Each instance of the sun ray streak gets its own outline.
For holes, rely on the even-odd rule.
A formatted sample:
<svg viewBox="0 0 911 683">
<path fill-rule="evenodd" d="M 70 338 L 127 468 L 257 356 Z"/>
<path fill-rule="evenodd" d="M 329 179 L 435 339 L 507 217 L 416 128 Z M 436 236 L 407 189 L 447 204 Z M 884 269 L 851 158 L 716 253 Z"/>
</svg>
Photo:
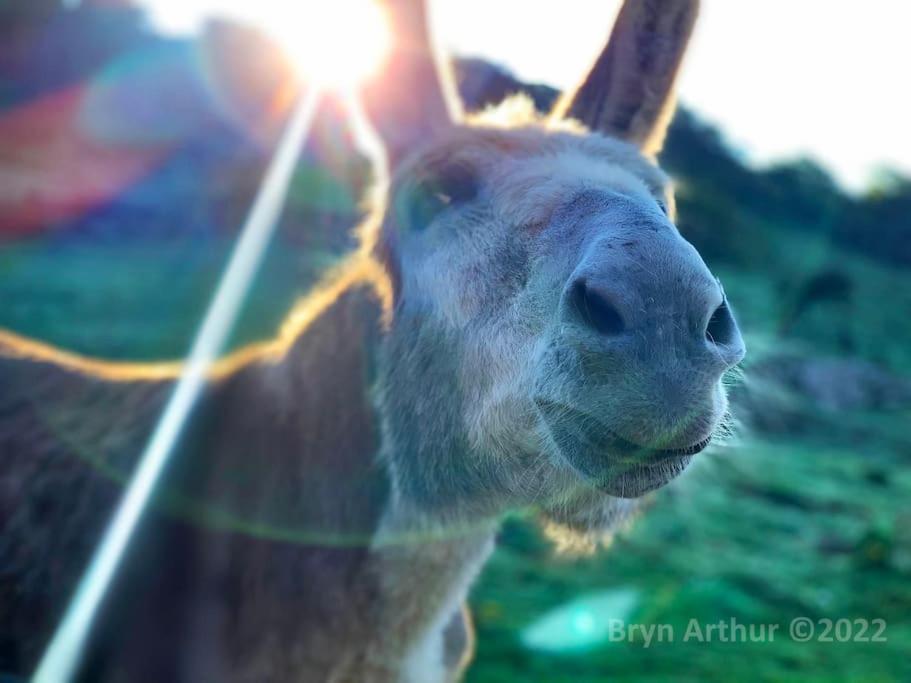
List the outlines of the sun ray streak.
<svg viewBox="0 0 911 683">
<path fill-rule="evenodd" d="M 293 111 L 249 213 L 228 265 L 195 339 L 186 363 L 167 405 L 141 457 L 135 473 L 106 532 L 78 586 L 77 590 L 34 675 L 33 683 L 65 683 L 73 678 L 95 616 L 126 549 L 133 532 L 145 509 L 190 413 L 205 384 L 208 370 L 223 347 L 254 277 L 281 211 L 300 150 L 308 135 L 320 98 L 319 90 L 313 89 L 305 95 Z"/>
<path fill-rule="evenodd" d="M 356 145 L 359 151 L 365 155 L 371 164 L 376 177 L 375 182 L 382 190 L 385 186 L 388 181 L 388 161 L 386 149 L 376 130 L 373 126 L 365 110 L 362 102 L 353 91 L 342 92 L 343 101 Z"/>
</svg>

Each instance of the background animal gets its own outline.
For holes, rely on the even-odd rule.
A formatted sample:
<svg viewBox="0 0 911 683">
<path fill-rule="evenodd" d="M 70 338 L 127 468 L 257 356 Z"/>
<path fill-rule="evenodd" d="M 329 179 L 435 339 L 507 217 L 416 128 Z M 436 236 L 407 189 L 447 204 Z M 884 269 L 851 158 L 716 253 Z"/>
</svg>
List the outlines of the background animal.
<svg viewBox="0 0 911 683">
<path fill-rule="evenodd" d="M 278 340 L 242 350 L 218 363 L 162 493 L 163 512 L 147 519 L 103 615 L 84 670 L 85 680 L 223 680 L 442 681 L 459 677 L 471 639 L 461 603 L 491 549 L 497 523 L 506 511 L 533 505 L 556 522 L 594 533 L 607 529 L 632 508 L 631 500 L 671 480 L 708 444 L 727 411 L 720 376 L 742 358 L 743 344 L 720 285 L 673 225 L 673 197 L 667 177 L 652 162 L 669 116 L 673 81 L 695 18 L 696 2 L 626 2 L 608 44 L 584 83 L 545 118 L 516 100 L 467 122 L 452 97 L 447 70 L 435 63 L 422 6 L 403 2 L 388 5 L 399 44 L 384 72 L 363 92 L 369 114 L 387 146 L 393 174 L 361 232 L 361 247 L 296 309 Z M 180 366 L 119 364 L 80 358 L 7 333 L 2 338 L 0 447 L 4 457 L 0 557 L 9 589 L 0 604 L 3 638 L 15 647 L 23 672 L 33 665 L 116 501 L 118 487 L 91 466 L 92 461 L 127 463 L 140 449 Z M 315 533 L 312 541 L 293 543 L 218 530 L 219 510 L 229 507 L 263 523 L 278 509 Z M 209 504 L 194 523 L 193 500 Z"/>
</svg>

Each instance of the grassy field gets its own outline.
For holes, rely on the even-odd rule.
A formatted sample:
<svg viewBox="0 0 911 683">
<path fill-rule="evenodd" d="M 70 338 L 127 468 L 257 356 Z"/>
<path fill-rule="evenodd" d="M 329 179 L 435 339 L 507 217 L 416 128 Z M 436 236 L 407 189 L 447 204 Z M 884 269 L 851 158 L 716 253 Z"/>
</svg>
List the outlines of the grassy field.
<svg viewBox="0 0 911 683">
<path fill-rule="evenodd" d="M 588 683 L 607 680 L 692 681 L 895 681 L 911 679 L 911 442 L 907 411 L 893 414 L 830 413 L 795 396 L 791 399 L 813 428 L 794 435 L 750 433 L 707 454 L 678 482 L 656 495 L 634 524 L 616 535 L 610 548 L 587 557 L 560 556 L 529 519 L 515 518 L 505 526 L 499 548 L 472 593 L 479 643 L 469 683 L 525 681 Z M 122 358 L 168 358 L 184 353 L 229 250 L 228 243 L 212 242 L 89 247 L 75 242 L 16 244 L 0 247 L 0 325 L 87 353 Z M 846 338 L 854 354 L 906 375 L 911 367 L 911 279 L 908 275 L 836 250 L 821 238 L 780 231 L 767 273 L 723 266 L 718 269 L 746 330 L 752 364 L 786 348 L 796 354 L 844 352 Z M 333 256 L 306 256 L 280 243 L 272 247 L 232 343 L 237 344 L 270 335 L 294 299 L 304 291 Z M 622 618 L 627 623 L 671 625 L 674 642 L 646 642 L 642 634 L 619 643 L 601 638 L 553 652 L 529 643 L 528 632 L 547 614 L 568 605 L 583 610 L 578 628 L 591 635 L 606 618 Z M 827 302 L 808 308 L 783 339 L 778 332 L 793 298 L 793 287 L 806 273 L 832 262 L 849 271 L 856 285 L 851 302 Z M 797 642 L 787 634 L 790 621 L 795 618 L 886 620 L 885 642 L 836 642 Z M 778 626 L 772 642 L 702 642 L 684 637 L 691 618 L 703 625 L 720 621 Z M 623 603 L 615 614 L 603 606 Z"/>
</svg>

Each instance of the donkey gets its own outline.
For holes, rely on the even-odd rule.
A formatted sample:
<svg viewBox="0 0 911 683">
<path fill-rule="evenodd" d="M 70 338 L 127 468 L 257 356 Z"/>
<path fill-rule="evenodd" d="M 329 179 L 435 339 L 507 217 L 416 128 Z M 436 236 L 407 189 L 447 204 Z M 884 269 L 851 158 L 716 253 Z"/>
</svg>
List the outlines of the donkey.
<svg viewBox="0 0 911 683">
<path fill-rule="evenodd" d="M 492 550 L 498 523 L 506 512 L 526 508 L 578 533 L 601 534 L 629 514 L 639 497 L 673 480 L 708 443 L 727 413 L 722 376 L 744 357 L 744 344 L 719 282 L 675 228 L 671 183 L 653 162 L 671 113 L 674 79 L 695 20 L 698 0 L 626 0 L 608 42 L 583 84 L 543 117 L 517 99 L 473 118 L 460 114 L 449 71 L 433 52 L 423 5 L 405 0 L 387 4 L 397 45 L 384 70 L 362 90 L 367 112 L 387 147 L 391 173 L 360 233 L 360 246 L 293 310 L 277 338 L 231 354 L 217 363 L 165 482 L 105 603 L 83 667 L 84 681 L 298 681 L 434 683 L 459 679 L 471 655 L 473 636 L 464 603 L 468 589 Z M 0 337 L 0 648 L 3 670 L 25 673 L 34 665 L 117 501 L 120 473 L 129 471 L 180 369 L 179 364 L 129 364 L 85 358 L 4 331 Z"/>
</svg>

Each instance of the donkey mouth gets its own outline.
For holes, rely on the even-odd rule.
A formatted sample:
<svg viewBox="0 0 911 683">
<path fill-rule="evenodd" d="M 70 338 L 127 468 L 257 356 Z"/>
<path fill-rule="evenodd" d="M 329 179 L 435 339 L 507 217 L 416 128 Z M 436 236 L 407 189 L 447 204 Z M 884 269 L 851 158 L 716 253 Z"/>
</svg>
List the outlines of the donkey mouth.
<svg viewBox="0 0 911 683">
<path fill-rule="evenodd" d="M 644 458 L 653 463 L 662 461 L 694 456 L 706 448 L 712 440 L 712 435 L 710 434 L 701 440 L 688 446 L 665 449 L 650 448 L 636 444 L 623 438 L 614 432 L 607 430 L 609 437 L 616 446 L 618 450 L 636 457 L 640 459 Z"/>
<path fill-rule="evenodd" d="M 570 466 L 606 493 L 620 497 L 638 497 L 669 482 L 685 470 L 693 456 L 705 449 L 713 439 L 710 434 L 689 445 L 670 448 L 657 448 L 640 445 L 622 437 L 589 414 L 569 406 L 539 398 L 536 403 L 558 451 Z"/>
</svg>

